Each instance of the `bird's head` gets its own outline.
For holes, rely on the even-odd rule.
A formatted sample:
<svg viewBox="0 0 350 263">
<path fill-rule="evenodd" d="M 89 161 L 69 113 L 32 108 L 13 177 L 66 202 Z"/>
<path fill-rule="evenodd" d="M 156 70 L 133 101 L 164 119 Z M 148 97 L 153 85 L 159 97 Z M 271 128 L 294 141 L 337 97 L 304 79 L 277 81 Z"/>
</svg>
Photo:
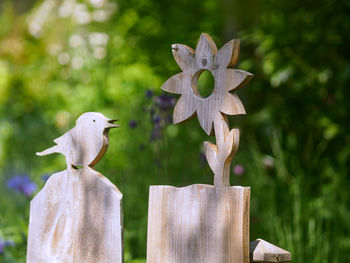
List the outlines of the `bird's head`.
<svg viewBox="0 0 350 263">
<path fill-rule="evenodd" d="M 107 132 L 110 128 L 116 128 L 120 126 L 116 124 L 113 123 L 119 119 L 110 119 L 106 117 L 101 113 L 95 112 L 88 112 L 83 114 L 76 120 L 77 125 L 86 125 L 90 127 L 94 127 L 94 126 L 98 129 L 106 130 L 107 128 Z"/>
</svg>

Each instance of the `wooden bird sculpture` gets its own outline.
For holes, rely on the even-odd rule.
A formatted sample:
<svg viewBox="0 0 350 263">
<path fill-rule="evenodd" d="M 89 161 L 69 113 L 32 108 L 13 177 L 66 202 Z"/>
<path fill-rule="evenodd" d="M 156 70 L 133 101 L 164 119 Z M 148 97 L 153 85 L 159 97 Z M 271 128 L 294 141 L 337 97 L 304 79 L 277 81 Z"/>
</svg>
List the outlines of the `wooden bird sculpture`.
<svg viewBox="0 0 350 263">
<path fill-rule="evenodd" d="M 118 263 L 123 263 L 123 227 L 122 194 L 114 184 L 92 167 L 102 158 L 109 144 L 108 134 L 110 129 L 120 127 L 113 123 L 117 120 L 107 118 L 103 114 L 94 112 L 83 113 L 77 120 L 75 127 L 70 130 L 60 137 L 54 140 L 56 145 L 36 154 L 40 156 L 55 153 L 61 153 L 66 157 L 67 169 L 50 176 L 43 188 L 31 201 L 27 253 L 27 263 L 46 263 L 50 262 L 81 263 L 109 262 Z"/>
<path fill-rule="evenodd" d="M 54 146 L 36 154 L 40 156 L 48 155 L 54 153 L 60 153 L 65 155 L 68 169 L 72 168 L 76 168 L 80 166 L 85 167 L 89 166 L 92 167 L 101 159 L 108 147 L 108 133 L 111 128 L 119 127 L 120 126 L 113 123 L 118 119 L 110 119 L 104 116 L 103 114 L 95 112 L 88 112 L 81 115 L 76 122 L 76 126 L 60 137 L 54 140 L 57 145 Z"/>
</svg>

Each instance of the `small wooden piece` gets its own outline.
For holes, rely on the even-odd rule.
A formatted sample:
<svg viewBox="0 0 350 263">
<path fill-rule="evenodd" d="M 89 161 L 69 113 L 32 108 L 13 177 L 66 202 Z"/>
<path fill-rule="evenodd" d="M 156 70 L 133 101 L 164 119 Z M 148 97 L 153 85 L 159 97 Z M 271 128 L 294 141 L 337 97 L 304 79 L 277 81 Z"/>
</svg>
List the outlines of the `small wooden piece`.
<svg viewBox="0 0 350 263">
<path fill-rule="evenodd" d="M 195 184 L 187 187 L 177 188 L 170 186 L 151 186 L 150 189 L 148 222 L 147 259 L 147 263 L 191 263 L 195 262 L 206 263 L 249 263 L 249 210 L 250 188 L 237 186 L 220 188 L 208 185 Z"/>
<path fill-rule="evenodd" d="M 123 228 L 122 195 L 115 185 L 102 175 L 93 169 L 93 165 L 97 163 L 106 151 L 108 144 L 108 132 L 110 128 L 119 127 L 112 122 L 116 121 L 109 119 L 100 113 L 90 113 L 80 116 L 75 127 L 54 141 L 57 145 L 37 154 L 44 155 L 56 152 L 65 154 L 67 163 L 67 170 L 52 175 L 43 188 L 31 201 L 27 254 L 27 263 L 93 263 L 97 262 L 114 263 L 123 263 Z M 82 169 L 77 168 L 82 165 Z"/>
<path fill-rule="evenodd" d="M 257 239 L 257 240 L 250 242 L 250 258 L 251 262 L 266 262 L 264 263 L 271 262 L 290 262 L 291 260 L 291 253 L 272 244 L 266 241 L 261 239 Z"/>
<path fill-rule="evenodd" d="M 173 119 L 175 124 L 186 121 L 197 115 L 200 124 L 203 129 L 208 135 L 212 134 L 212 125 L 214 129 L 217 145 L 205 141 L 205 153 L 210 166 L 214 173 L 214 185 L 218 187 L 226 186 L 230 185 L 229 180 L 230 164 L 238 148 L 239 138 L 239 132 L 236 128 L 230 131 L 226 115 L 230 115 L 245 114 L 245 110 L 239 98 L 233 92 L 243 87 L 251 79 L 253 75 L 248 72 L 231 68 L 237 62 L 239 51 L 239 40 L 235 39 L 229 42 L 218 50 L 212 38 L 207 34 L 202 34 L 199 40 L 195 51 L 191 48 L 185 45 L 177 44 L 172 45 L 172 49 L 175 60 L 183 72 L 176 74 L 165 82 L 161 88 L 166 91 L 181 95 L 174 109 Z M 213 92 L 209 97 L 204 98 L 199 94 L 197 85 L 199 77 L 206 70 L 211 72 L 214 77 L 215 85 Z"/>
</svg>

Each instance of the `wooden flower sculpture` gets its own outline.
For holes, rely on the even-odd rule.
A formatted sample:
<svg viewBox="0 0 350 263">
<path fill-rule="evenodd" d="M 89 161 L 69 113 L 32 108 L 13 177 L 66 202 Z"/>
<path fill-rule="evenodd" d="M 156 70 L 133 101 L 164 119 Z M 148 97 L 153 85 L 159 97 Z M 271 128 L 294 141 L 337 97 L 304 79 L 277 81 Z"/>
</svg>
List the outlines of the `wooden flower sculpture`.
<svg viewBox="0 0 350 263">
<path fill-rule="evenodd" d="M 212 128 L 214 125 L 214 129 L 217 145 L 205 141 L 205 153 L 209 164 L 214 173 L 214 186 L 229 186 L 229 174 L 231 161 L 238 148 L 239 138 L 239 129 L 230 130 L 228 124 L 226 115 L 232 115 L 245 114 L 244 108 L 239 98 L 233 92 L 244 86 L 253 76 L 251 73 L 244 71 L 231 68 L 237 63 L 239 51 L 239 39 L 231 40 L 218 50 L 212 38 L 207 34 L 202 34 L 199 40 L 195 51 L 191 48 L 185 45 L 177 44 L 172 45 L 172 50 L 174 57 L 182 72 L 173 76 L 164 83 L 161 88 L 166 91 L 181 95 L 175 107 L 173 115 L 173 120 L 175 124 L 183 122 L 197 115 L 200 124 L 203 129 L 208 135 L 212 134 Z M 210 71 L 214 77 L 215 86 L 211 95 L 204 99 L 200 94 L 197 85 L 199 77 L 206 70 Z"/>
</svg>

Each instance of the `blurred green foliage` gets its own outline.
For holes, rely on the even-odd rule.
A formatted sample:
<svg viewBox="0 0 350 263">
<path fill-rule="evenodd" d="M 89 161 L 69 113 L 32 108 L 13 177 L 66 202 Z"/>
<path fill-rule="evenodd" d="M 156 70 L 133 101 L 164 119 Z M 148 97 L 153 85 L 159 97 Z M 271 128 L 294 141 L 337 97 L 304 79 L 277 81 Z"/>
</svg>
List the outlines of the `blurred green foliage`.
<svg viewBox="0 0 350 263">
<path fill-rule="evenodd" d="M 241 129 L 241 146 L 232 165 L 242 165 L 245 172 L 241 175 L 231 174 L 231 183 L 235 185 L 250 185 L 252 189 L 251 212 L 251 240 L 260 237 L 291 251 L 295 262 L 349 262 L 350 247 L 349 136 L 350 33 L 350 1 L 322 0 L 318 1 L 306 0 L 286 1 L 272 0 L 222 1 L 206 0 L 179 1 L 133 0 L 124 1 L 76 0 L 4 1 L 0 3 L 0 213 L 0 242 L 9 241 L 0 254 L 0 262 L 25 262 L 27 228 L 29 209 L 29 198 L 7 187 L 6 182 L 15 175 L 28 173 L 41 189 L 44 184 L 41 176 L 65 169 L 64 156 L 36 157 L 34 153 L 53 145 L 52 140 L 74 126 L 75 119 L 82 113 L 88 111 L 99 111 L 110 117 L 119 117 L 122 128 L 111 131 L 109 151 L 95 168 L 118 186 L 124 196 L 126 262 L 145 262 L 146 244 L 148 187 L 155 184 L 166 184 L 182 186 L 194 183 L 212 183 L 212 174 L 201 154 L 203 141 L 208 139 L 195 120 L 179 126 L 169 124 L 173 99 L 161 94 L 159 86 L 171 76 L 180 71 L 171 55 L 171 43 L 181 43 L 194 47 L 201 32 L 208 32 L 219 46 L 232 38 L 241 37 L 241 55 L 237 67 L 254 73 L 255 77 L 239 94 L 247 110 L 247 116 L 230 118 L 231 126 Z"/>
</svg>

